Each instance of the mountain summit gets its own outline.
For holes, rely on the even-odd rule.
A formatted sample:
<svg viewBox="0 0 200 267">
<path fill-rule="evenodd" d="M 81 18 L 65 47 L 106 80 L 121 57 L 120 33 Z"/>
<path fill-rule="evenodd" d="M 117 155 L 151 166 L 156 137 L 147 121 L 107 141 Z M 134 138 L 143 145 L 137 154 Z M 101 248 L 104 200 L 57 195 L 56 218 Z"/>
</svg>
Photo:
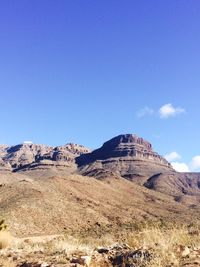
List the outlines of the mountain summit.
<svg viewBox="0 0 200 267">
<path fill-rule="evenodd" d="M 102 145 L 102 147 L 91 152 L 88 148 L 80 145 L 71 143 L 61 146 L 54 147 L 29 143 L 21 144 L 9 147 L 1 145 L 0 150 L 0 164 L 1 170 L 12 171 L 16 172 L 20 171 L 35 170 L 52 170 L 52 168 L 57 171 L 63 170 L 63 172 L 72 173 L 77 172 L 83 175 L 92 176 L 98 178 L 110 176 L 121 176 L 130 180 L 135 180 L 139 179 L 140 183 L 146 181 L 146 178 L 159 173 L 173 171 L 172 166 L 161 156 L 158 153 L 154 152 L 152 146 L 149 142 L 138 136 L 133 134 L 123 134 L 113 138 Z"/>
<path fill-rule="evenodd" d="M 87 163 L 90 163 L 96 160 L 104 160 L 109 158 L 126 157 L 133 157 L 136 159 L 150 160 L 169 167 L 170 165 L 166 160 L 157 153 L 153 151 L 152 146 L 150 143 L 142 138 L 132 134 L 124 134 L 115 137 L 108 141 L 104 143 L 102 147 L 99 149 L 95 150 L 92 152 L 79 158 L 77 161 L 79 165 L 83 165 Z"/>
<path fill-rule="evenodd" d="M 124 134 L 117 136 L 108 141 L 104 143 L 102 147 L 91 152 L 92 153 L 83 154 L 75 159 L 82 174 L 94 176 L 95 172 L 99 174 L 101 170 L 110 172 L 111 171 L 123 177 L 130 179 L 135 179 L 138 175 L 141 176 L 152 175 L 160 172 L 167 171 L 173 171 L 173 169 L 169 162 L 157 153 L 153 151 L 152 146 L 150 143 L 142 138 L 132 134 Z"/>
</svg>

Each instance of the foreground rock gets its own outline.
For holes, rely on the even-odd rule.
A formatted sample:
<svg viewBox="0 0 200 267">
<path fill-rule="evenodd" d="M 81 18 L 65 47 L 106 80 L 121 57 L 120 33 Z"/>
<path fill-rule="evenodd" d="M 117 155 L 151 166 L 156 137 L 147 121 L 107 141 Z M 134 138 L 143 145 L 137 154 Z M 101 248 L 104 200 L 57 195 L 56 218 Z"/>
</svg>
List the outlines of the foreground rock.
<svg viewBox="0 0 200 267">
<path fill-rule="evenodd" d="M 30 254 L 26 256 L 31 260 L 25 260 L 23 255 L 13 256 L 14 261 L 12 266 L 21 267 L 65 267 L 76 267 L 80 266 L 91 267 L 141 267 L 150 262 L 152 256 L 151 255 L 148 250 L 142 249 L 135 250 L 130 248 L 127 244 L 123 244 L 121 245 L 117 245 L 110 247 L 103 248 L 103 247 L 95 249 L 91 255 L 82 255 L 82 253 L 76 252 L 70 259 L 67 255 L 63 255 L 63 252 L 52 255 L 52 259 L 41 252 L 33 253 L 30 259 Z M 11 253 L 7 255 L 11 256 Z"/>
<path fill-rule="evenodd" d="M 112 247 L 108 248 L 99 248 L 95 250 L 91 258 L 91 263 L 90 261 L 89 267 L 113 267 L 111 266 L 120 267 L 141 267 L 148 263 L 151 259 L 151 255 L 148 250 L 142 249 L 135 250 L 131 249 L 128 245 L 124 244 L 122 245 L 116 245 Z"/>
<path fill-rule="evenodd" d="M 155 248 L 144 248 L 134 249 L 125 244 L 118 244 L 110 247 L 99 247 L 88 253 L 76 249 L 71 253 L 68 251 L 63 250 L 55 251 L 33 250 L 28 252 L 25 247 L 23 250 L 10 250 L 4 251 L 0 250 L 0 267 L 71 267 L 134 267 L 140 267 L 157 266 L 154 260 L 159 258 L 162 267 L 193 267 L 200 266 L 200 251 L 199 247 L 190 248 L 183 245 L 174 246 L 174 258 L 167 257 L 170 255 L 170 251 L 166 251 L 169 255 L 166 254 L 166 259 Z"/>
</svg>

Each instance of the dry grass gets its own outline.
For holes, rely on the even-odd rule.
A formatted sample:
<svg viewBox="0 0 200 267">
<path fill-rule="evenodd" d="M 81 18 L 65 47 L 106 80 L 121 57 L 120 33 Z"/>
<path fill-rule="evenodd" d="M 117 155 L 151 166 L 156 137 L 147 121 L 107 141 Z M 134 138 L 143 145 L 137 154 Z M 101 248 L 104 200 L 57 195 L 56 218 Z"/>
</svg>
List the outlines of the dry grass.
<svg viewBox="0 0 200 267">
<path fill-rule="evenodd" d="M 0 249 L 3 249 L 9 247 L 11 245 L 13 238 L 9 231 L 5 231 L 7 230 L 3 231 L 0 231 Z"/>
<path fill-rule="evenodd" d="M 14 262 L 9 261 L 11 260 L 4 259 L 0 259 L 0 267 L 16 267 L 16 264 L 15 266 Z"/>
<path fill-rule="evenodd" d="M 70 256 L 76 253 L 82 253 L 86 255 L 90 255 L 94 248 L 94 247 L 92 243 L 89 244 L 89 243 L 82 242 L 81 240 L 75 239 L 71 237 L 67 237 L 69 238 L 63 238 L 57 239 L 52 242 L 50 246 L 53 252 L 63 252 L 67 255 Z"/>
<path fill-rule="evenodd" d="M 100 246 L 110 246 L 117 242 L 120 243 L 127 243 L 132 249 L 146 249 L 151 253 L 152 257 L 151 261 L 145 266 L 152 267 L 168 267 L 174 266 L 178 267 L 183 266 L 183 263 L 186 258 L 188 251 L 196 248 L 200 249 L 200 239 L 198 226 L 192 226 L 192 228 L 185 225 L 177 226 L 168 225 L 164 227 L 158 224 L 142 224 L 137 227 L 137 229 L 129 231 L 125 230 L 118 235 L 107 234 L 100 238 L 99 239 L 91 236 L 82 235 L 70 236 L 62 236 L 56 237 L 51 240 L 41 243 L 37 243 L 34 239 L 26 240 L 16 243 L 12 250 L 21 251 L 22 254 L 37 257 L 37 251 L 42 251 L 44 256 L 44 260 L 47 260 L 51 261 L 51 256 L 56 255 L 58 258 L 57 263 L 67 263 L 72 256 L 91 255 L 95 247 Z M 1 244 L 3 247 L 7 246 L 7 242 L 10 236 L 4 232 L 6 242 Z M 12 263 L 6 261 L 2 266 L 9 267 L 13 267 Z"/>
<path fill-rule="evenodd" d="M 91 255 L 95 247 L 102 246 L 108 246 L 113 244 L 114 243 L 114 239 L 113 239 L 109 236 L 108 235 L 103 238 L 99 238 L 89 237 L 91 236 L 86 237 L 78 236 L 80 237 L 67 236 L 65 235 L 46 243 L 44 247 L 44 250 L 49 252 L 53 254 L 55 253 L 59 253 L 61 252 L 69 257 L 73 255 L 81 255 L 79 254 L 86 255 Z"/>
<path fill-rule="evenodd" d="M 188 248 L 195 248 L 200 247 L 200 240 L 199 233 L 198 229 L 194 230 L 192 235 L 189 229 L 186 225 L 160 227 L 160 225 L 147 225 L 143 224 L 142 226 L 138 226 L 138 230 L 132 231 L 131 232 L 125 231 L 119 236 L 115 236 L 107 235 L 100 239 L 89 237 L 75 236 L 77 237 L 65 237 L 58 239 L 53 240 L 47 245 L 46 243 L 46 250 L 53 252 L 62 252 L 69 257 L 75 254 L 90 255 L 95 247 L 100 246 L 106 246 L 113 245 L 116 241 L 120 243 L 122 242 L 127 244 L 134 249 L 138 249 L 140 248 L 147 249 L 153 256 L 151 260 L 148 265 L 150 267 L 181 266 L 182 261 Z"/>
<path fill-rule="evenodd" d="M 194 235 L 189 234 L 188 227 L 186 226 L 177 227 L 175 226 L 171 228 L 160 228 L 156 226 L 154 228 L 153 226 L 149 228 L 148 227 L 136 232 L 129 233 L 124 239 L 128 245 L 136 249 L 139 248 L 143 248 L 147 249 L 152 252 L 153 256 L 151 261 L 148 266 L 151 267 L 177 266 L 180 266 L 180 263 L 187 252 L 188 248 L 199 247 L 200 243 L 200 239 L 198 233 Z"/>
</svg>

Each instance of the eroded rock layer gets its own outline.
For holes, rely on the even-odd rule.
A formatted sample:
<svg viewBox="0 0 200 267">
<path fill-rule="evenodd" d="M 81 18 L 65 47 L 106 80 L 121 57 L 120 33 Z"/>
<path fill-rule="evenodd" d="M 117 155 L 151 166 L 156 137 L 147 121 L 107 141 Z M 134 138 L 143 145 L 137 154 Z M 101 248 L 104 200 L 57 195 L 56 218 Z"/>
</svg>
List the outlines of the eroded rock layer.
<svg viewBox="0 0 200 267">
<path fill-rule="evenodd" d="M 83 153 L 89 152 L 89 150 L 83 146 L 75 144 L 70 143 L 63 146 L 53 147 L 44 145 L 40 145 L 29 143 L 20 144 L 15 146 L 7 147 L 9 146 L 0 146 L 0 170 L 9 171 L 14 171 L 23 170 L 42 167 L 42 168 L 56 166 L 69 167 L 73 167 L 73 169 L 76 169 L 75 158 Z"/>
<path fill-rule="evenodd" d="M 132 179 L 139 175 L 152 175 L 152 174 L 164 171 L 173 171 L 171 165 L 161 156 L 157 153 L 153 151 L 151 144 L 143 139 L 135 135 L 129 134 L 120 135 L 104 143 L 102 147 L 90 153 L 82 155 L 76 159 L 76 161 L 82 174 L 89 175 L 95 171 L 95 170 L 99 172 L 100 169 L 104 170 L 108 170 L 117 173 L 122 176 L 128 178 Z"/>
</svg>

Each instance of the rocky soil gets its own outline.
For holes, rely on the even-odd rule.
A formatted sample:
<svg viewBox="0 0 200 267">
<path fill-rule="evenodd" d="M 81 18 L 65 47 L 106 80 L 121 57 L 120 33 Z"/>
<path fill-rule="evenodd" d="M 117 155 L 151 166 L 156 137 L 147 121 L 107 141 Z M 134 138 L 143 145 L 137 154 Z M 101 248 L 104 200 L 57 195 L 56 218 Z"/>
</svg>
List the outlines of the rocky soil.
<svg viewBox="0 0 200 267">
<path fill-rule="evenodd" d="M 142 249 L 135 250 L 130 248 L 128 245 L 124 244 L 120 245 L 116 244 L 116 245 L 109 247 L 99 247 L 95 249 L 88 254 L 77 250 L 72 253 L 72 255 L 67 255 L 66 251 L 58 251 L 53 253 L 53 254 L 44 252 L 43 250 L 28 252 L 20 250 L 16 251 L 10 250 L 5 250 L 0 253 L 2 259 L 8 259 L 14 266 L 19 267 L 62 267 L 66 266 L 71 267 L 81 266 L 94 267 L 110 267 L 114 266 L 119 267 L 124 267 L 122 266 L 130 267 L 134 266 L 141 267 L 148 263 L 151 260 L 152 256 L 148 250 Z"/>
<path fill-rule="evenodd" d="M 56 248 L 52 249 L 51 245 L 55 242 L 54 239 L 45 244 L 49 246 L 48 250 L 45 248 L 44 243 L 39 243 L 30 249 L 31 239 L 26 238 L 22 244 L 21 242 L 21 247 L 17 249 L 4 249 L 0 250 L 0 266 L 3 267 L 82 267 L 135 267 L 156 267 L 160 266 L 165 267 L 193 267 L 200 266 L 200 248 L 196 247 L 191 248 L 184 245 L 176 245 L 173 249 L 173 258 L 171 255 L 171 250 L 165 252 L 170 254 L 168 255 L 159 255 L 157 251 L 152 247 L 134 248 L 124 243 L 109 246 L 97 247 L 93 249 L 83 250 L 74 247 L 73 250 L 69 250 Z M 157 244 L 157 246 L 161 246 L 161 244 Z"/>
</svg>

